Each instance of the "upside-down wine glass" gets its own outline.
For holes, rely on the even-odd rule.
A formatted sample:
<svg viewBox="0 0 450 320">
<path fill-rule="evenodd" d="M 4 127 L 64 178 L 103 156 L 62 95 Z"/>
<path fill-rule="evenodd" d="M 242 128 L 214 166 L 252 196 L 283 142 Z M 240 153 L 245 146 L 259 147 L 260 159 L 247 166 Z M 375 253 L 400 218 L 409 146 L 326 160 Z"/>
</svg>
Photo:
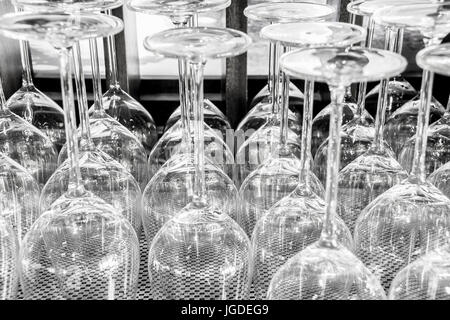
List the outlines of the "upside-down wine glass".
<svg viewBox="0 0 450 320">
<path fill-rule="evenodd" d="M 444 246 L 423 256 L 400 271 L 396 276 L 392 283 L 389 293 L 389 299 L 396 300 L 450 300 L 450 293 L 448 289 L 450 281 L 450 241 Z M 450 76 L 450 45 L 441 45 L 422 50 L 417 57 L 417 62 L 420 67 L 432 73 L 427 84 L 426 90 L 432 93 L 433 83 L 433 72 Z M 428 94 L 425 103 L 429 104 L 432 95 Z M 441 180 L 446 180 L 443 175 L 440 175 Z M 435 181 L 439 183 L 440 179 Z"/>
<path fill-rule="evenodd" d="M 71 168 L 69 188 L 67 192 L 52 204 L 50 208 L 39 217 L 23 240 L 19 259 L 21 263 L 21 282 L 25 299 L 120 299 L 135 298 L 137 287 L 139 260 L 139 245 L 137 237 L 130 223 L 112 207 L 84 189 L 78 165 L 78 147 L 75 131 L 76 130 L 70 60 L 72 47 L 75 42 L 80 40 L 108 35 L 122 30 L 123 25 L 120 19 L 97 14 L 79 13 L 75 15 L 68 13 L 46 13 L 35 13 L 9 14 L 1 17 L 0 30 L 5 36 L 22 40 L 49 41 L 59 54 L 63 105 L 65 112 L 66 137 Z"/>
<path fill-rule="evenodd" d="M 335 216 L 337 215 L 337 189 L 340 155 L 340 137 L 342 121 L 342 110 L 339 106 L 344 100 L 346 88 L 353 83 L 367 81 L 373 81 L 395 75 L 404 70 L 406 63 L 405 59 L 398 55 L 387 51 L 356 47 L 344 49 L 340 48 L 325 48 L 320 48 L 303 50 L 286 55 L 281 62 L 285 71 L 290 72 L 299 77 L 314 81 L 327 82 L 330 88 L 333 107 L 330 122 L 330 139 L 328 155 L 328 169 L 326 193 L 326 214 L 320 239 L 287 261 L 276 273 L 270 283 L 267 297 L 271 299 L 320 300 L 340 299 L 347 300 L 357 299 L 362 300 L 385 299 L 385 292 L 375 277 L 351 251 L 337 241 Z"/>
<path fill-rule="evenodd" d="M 420 31 L 424 38 L 425 46 L 440 43 L 443 39 L 450 31 L 450 25 L 448 21 L 448 16 L 450 11 L 447 7 L 450 2 L 436 2 L 430 1 L 426 4 L 411 4 L 378 10 L 374 15 L 376 22 L 385 26 L 396 26 L 401 29 Z M 410 171 L 412 167 L 412 161 L 411 157 L 414 149 L 415 143 L 414 139 L 410 140 L 416 133 L 418 112 L 420 107 L 420 96 L 418 95 L 403 105 L 387 119 L 384 133 L 386 140 L 396 154 L 403 166 Z M 430 111 L 430 124 L 434 123 L 442 117 L 446 113 L 444 108 L 433 96 Z M 407 143 L 409 152 L 402 156 L 401 154 Z"/>
<path fill-rule="evenodd" d="M 387 290 L 398 271 L 421 256 L 446 243 L 450 226 L 450 201 L 441 191 L 426 180 L 426 169 L 425 156 L 431 104 L 431 97 L 432 93 L 429 89 L 432 72 L 424 69 L 422 84 L 421 97 L 418 119 L 413 168 L 409 178 L 385 192 L 377 198 L 365 208 L 356 222 L 355 231 L 355 251 L 365 264 L 381 281 L 386 290 Z M 374 18 L 380 13 L 387 14 L 379 17 L 384 19 L 388 19 L 391 26 L 404 27 L 406 22 L 413 20 L 422 25 L 426 23 L 429 27 L 425 33 L 429 39 L 438 33 L 435 23 L 441 4 L 431 4 L 427 5 L 414 5 L 391 8 L 392 16 L 382 9 L 374 14 Z M 424 14 L 425 8 L 428 13 Z"/>
<path fill-rule="evenodd" d="M 250 243 L 245 233 L 233 219 L 223 212 L 223 208 L 217 208 L 210 205 L 207 200 L 204 164 L 205 164 L 203 129 L 203 70 L 207 59 L 231 57 L 244 53 L 251 43 L 251 39 L 243 33 L 230 29 L 204 28 L 189 28 L 164 31 L 146 40 L 146 48 L 170 58 L 186 59 L 190 69 L 189 76 L 192 90 L 189 95 L 194 111 L 194 155 L 195 173 L 194 190 L 191 202 L 174 217 L 166 223 L 154 238 L 150 247 L 148 265 L 153 299 L 245 299 L 248 295 L 251 274 L 250 253 Z"/>
<path fill-rule="evenodd" d="M 281 114 L 280 110 L 281 90 L 281 79 L 278 61 L 280 54 L 288 49 L 274 42 L 270 47 L 271 55 L 272 80 L 271 91 L 272 96 L 268 104 L 261 101 L 261 106 L 264 122 L 261 127 L 250 128 L 250 127 L 244 129 L 248 131 L 243 133 L 244 128 L 240 127 L 237 132 L 249 136 L 244 143 L 238 146 L 236 157 L 236 165 L 237 183 L 241 188 L 246 188 L 245 183 L 246 178 L 278 150 L 281 132 L 280 133 Z M 334 17 L 335 11 L 333 7 L 321 4 L 302 2 L 271 2 L 247 7 L 244 13 L 251 19 L 273 23 L 325 21 L 330 20 Z M 300 129 L 298 125 L 299 121 L 291 119 L 297 128 L 292 130 L 289 125 L 287 127 L 285 148 L 289 148 L 291 156 L 300 157 L 300 138 L 299 140 Z M 270 201 L 264 208 L 267 209 L 283 196 L 291 192 L 294 189 L 290 189 L 275 199 Z M 290 172 L 297 178 L 298 172 Z M 289 109 L 288 111 L 288 124 L 289 122 Z"/>
<path fill-rule="evenodd" d="M 313 107 L 314 83 L 307 80 L 305 84 L 302 135 L 301 161 L 299 168 L 297 185 L 294 191 L 267 210 L 257 222 L 252 237 L 254 273 L 253 282 L 256 299 L 264 299 L 271 279 L 275 272 L 291 257 L 319 239 L 322 229 L 323 218 L 325 217 L 325 202 L 323 198 L 324 191 L 319 181 L 310 170 L 311 154 L 310 156 Z M 324 22 L 320 23 L 295 23 L 269 26 L 262 29 L 263 38 L 278 39 L 283 45 L 291 47 L 337 46 L 345 47 L 361 41 L 364 37 L 365 32 L 363 28 L 344 23 L 332 22 Z M 352 244 L 351 234 L 341 219 L 337 218 L 336 223 L 338 240 L 351 250 Z M 291 74 L 286 74 L 285 90 Z M 287 105 L 285 100 L 283 107 Z"/>
<path fill-rule="evenodd" d="M 230 5 L 231 0 L 205 0 L 189 2 L 178 0 L 170 0 L 161 2 L 157 0 L 130 0 L 126 5 L 132 10 L 139 12 L 150 14 L 158 14 L 169 16 L 173 24 L 178 28 L 184 28 L 188 26 L 195 26 L 197 14 L 204 12 L 223 10 Z M 189 140 L 184 140 L 187 136 L 184 130 L 186 129 L 183 124 L 193 118 L 193 114 L 185 101 L 184 85 L 183 82 L 188 76 L 188 70 L 179 62 L 180 79 L 181 105 L 184 103 L 186 107 L 180 106 L 180 117 L 179 121 L 169 128 L 158 141 L 149 156 L 149 163 L 150 177 L 153 177 L 164 164 L 171 159 L 172 155 L 184 150 L 183 141 L 193 143 Z M 205 123 L 205 151 L 207 156 L 231 178 L 234 180 L 234 155 L 223 139 L 222 135 L 229 127 L 229 125 L 212 121 L 207 123 L 216 124 L 212 127 Z M 205 99 L 205 108 L 211 111 L 207 113 L 218 114 L 211 108 L 212 103 Z M 179 166 L 176 162 L 173 166 Z M 215 132 L 216 128 L 220 132 Z"/>
<path fill-rule="evenodd" d="M 387 108 L 389 103 L 388 90 L 389 92 L 389 79 L 382 79 L 380 87 L 380 98 L 378 102 L 375 129 L 375 136 L 368 151 L 364 153 L 342 169 L 339 174 L 338 183 L 338 213 L 353 233 L 356 221 L 363 209 L 367 207 L 374 199 L 392 187 L 407 178 L 408 174 L 397 161 L 393 152 L 385 142 L 383 133 Z M 392 28 L 386 28 L 385 49 L 395 52 L 397 51 L 395 47 L 398 43 L 398 29 Z M 407 65 L 405 62 L 405 70 Z"/>
<path fill-rule="evenodd" d="M 137 137 L 133 134 L 124 126 L 107 114 L 103 107 L 101 81 L 97 44 L 94 39 L 90 39 L 90 45 L 91 61 L 93 80 L 94 103 L 93 110 L 90 114 L 89 119 L 91 139 L 97 149 L 107 154 L 128 170 L 136 180 L 141 188 L 145 187 L 148 181 L 148 176 L 147 157 L 145 149 Z M 63 147 L 59 156 L 59 163 L 62 164 L 67 158 L 67 145 Z M 78 130 L 78 136 L 81 137 L 81 130 Z"/>
<path fill-rule="evenodd" d="M 148 156 L 156 143 L 158 139 L 158 134 L 155 122 L 150 113 L 136 100 L 121 88 L 118 76 L 118 72 L 115 37 L 111 36 L 106 39 L 106 46 L 108 61 L 107 68 L 109 75 L 108 89 L 103 96 L 103 105 L 106 113 L 123 125 L 136 136 L 145 149 Z M 105 12 L 111 15 L 111 10 L 109 9 Z"/>
<path fill-rule="evenodd" d="M 141 193 L 139 185 L 130 172 L 118 162 L 104 152 L 96 148 L 92 140 L 91 136 L 87 96 L 81 59 L 80 44 L 76 43 L 73 49 L 74 68 L 75 82 L 78 102 L 80 122 L 79 155 L 78 164 L 84 187 L 87 190 L 114 207 L 114 208 L 125 216 L 134 228 L 139 237 L 141 229 Z M 42 191 L 40 201 L 40 207 L 43 212 L 49 208 L 51 204 L 59 198 L 68 190 L 70 179 L 70 163 L 67 159 L 55 172 L 48 181 Z"/>
<path fill-rule="evenodd" d="M 188 204 L 192 195 L 195 167 L 192 144 L 192 130 L 187 91 L 188 85 L 188 77 L 187 62 L 180 59 L 178 63 L 180 78 L 181 129 L 174 130 L 174 141 L 178 146 L 180 150 L 169 158 L 167 162 L 153 175 L 143 193 L 143 225 L 149 246 L 153 238 L 163 225 Z M 205 169 L 207 195 L 210 205 L 220 208 L 233 218 L 239 221 L 236 208 L 238 204 L 238 192 L 232 180 L 221 168 L 224 163 L 223 159 L 219 158 L 212 160 L 211 156 L 206 158 Z M 220 2 L 216 0 L 208 2 L 198 2 L 199 7 L 194 6 L 187 8 L 181 6 L 181 8 L 193 10 L 205 10 L 209 5 L 214 7 L 226 5 L 228 0 Z M 189 10 L 184 17 L 181 12 L 173 20 L 179 28 L 186 27 L 192 14 Z M 209 142 L 205 137 L 205 145 Z M 148 48 L 145 41 L 143 46 Z M 166 7 L 160 7 L 162 11 Z M 207 131 L 207 125 L 203 129 Z"/>
</svg>

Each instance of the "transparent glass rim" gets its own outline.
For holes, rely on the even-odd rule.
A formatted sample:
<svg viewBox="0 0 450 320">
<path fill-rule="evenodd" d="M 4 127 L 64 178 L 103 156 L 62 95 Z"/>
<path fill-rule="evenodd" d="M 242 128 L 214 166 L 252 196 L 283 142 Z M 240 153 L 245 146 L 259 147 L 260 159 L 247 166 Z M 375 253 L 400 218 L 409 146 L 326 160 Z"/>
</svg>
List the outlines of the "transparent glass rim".
<svg viewBox="0 0 450 320">
<path fill-rule="evenodd" d="M 195 14 L 207 12 L 218 11 L 224 10 L 231 5 L 231 0 L 224 0 L 220 1 L 218 0 L 214 3 L 209 2 L 205 1 L 194 1 L 190 4 L 189 1 L 181 1 L 185 3 L 185 8 L 182 6 L 172 6 L 157 0 L 156 1 L 148 0 L 128 0 L 126 3 L 127 8 L 133 11 L 153 15 L 176 16 L 191 16 Z M 186 6 L 186 2 L 188 5 L 190 6 Z"/>
<path fill-rule="evenodd" d="M 120 7 L 124 4 L 124 0 L 84 0 L 80 1 L 74 0 L 69 1 L 65 0 L 54 1 L 38 0 L 14 0 L 15 5 L 20 8 L 26 10 L 30 11 L 47 12 L 62 11 L 73 12 L 79 12 L 108 10 L 115 9 Z"/>
<path fill-rule="evenodd" d="M 439 74 L 446 76 L 450 76 L 450 44 L 441 44 L 443 45 L 438 45 L 423 49 L 419 52 L 416 58 L 417 63 L 420 68 Z M 435 59 L 431 62 L 428 58 L 434 55 L 436 55 Z M 445 53 L 442 58 L 438 56 L 443 53 Z"/>
<path fill-rule="evenodd" d="M 345 49 L 341 47 L 324 47 L 320 47 L 299 49 L 287 53 L 282 56 L 280 60 L 280 66 L 283 72 L 290 76 L 312 81 L 328 83 L 329 84 L 339 80 L 339 76 L 335 79 L 329 76 L 324 75 L 320 70 L 315 74 L 307 73 L 289 66 L 288 59 L 302 60 L 302 55 L 304 56 L 309 52 L 324 50 L 335 50 L 338 52 L 342 52 L 357 51 L 365 53 L 370 53 L 376 55 L 380 55 L 381 53 L 389 58 L 396 59 L 398 60 L 398 67 L 389 69 L 382 73 L 363 75 L 360 72 L 350 77 L 350 83 L 338 83 L 338 85 L 348 86 L 352 83 L 378 81 L 382 79 L 387 79 L 402 73 L 406 68 L 408 64 L 407 60 L 402 56 L 393 52 L 379 49 L 371 49 L 360 47 L 354 47 Z"/>
<path fill-rule="evenodd" d="M 295 23 L 277 24 L 269 25 L 263 28 L 260 33 L 261 38 L 276 43 L 278 43 L 284 46 L 293 47 L 309 47 L 336 46 L 340 47 L 349 46 L 365 40 L 366 34 L 367 32 L 365 28 L 348 23 L 338 22 L 293 22 Z M 295 38 L 295 34 L 290 34 L 286 33 L 283 39 L 271 35 L 271 32 L 284 28 L 295 27 L 299 30 L 303 27 L 308 27 L 312 28 L 321 26 L 332 27 L 348 27 L 349 30 L 353 29 L 354 36 L 347 39 L 337 41 L 337 39 L 331 39 L 331 41 L 326 43 L 316 43 L 304 41 L 303 42 Z"/>
<path fill-rule="evenodd" d="M 244 10 L 244 14 L 248 19 L 256 21 L 272 23 L 285 23 L 299 21 L 314 21 L 330 19 L 334 18 L 336 13 L 336 9 L 329 5 L 312 2 L 284 2 L 279 1 L 275 2 L 268 2 L 249 6 Z M 330 10 L 329 14 L 324 15 L 324 14 L 307 17 L 301 17 L 291 16 L 287 18 L 283 18 L 275 15 L 276 14 L 262 16 L 258 14 L 257 10 L 263 8 L 269 8 L 273 9 L 267 11 L 274 11 L 272 10 L 278 7 L 282 7 L 284 6 L 296 6 L 300 8 L 307 6 L 319 8 L 326 8 Z"/>
<path fill-rule="evenodd" d="M 96 29 L 95 31 L 78 33 L 78 37 L 71 36 L 67 34 L 67 42 L 71 39 L 74 41 L 78 41 L 109 36 L 116 34 L 122 31 L 124 26 L 121 19 L 110 15 L 97 13 L 85 12 L 76 13 L 64 12 L 21 12 L 19 13 L 11 13 L 1 16 L 0 21 L 0 32 L 7 37 L 20 40 L 31 41 L 48 42 L 54 44 L 48 37 L 49 32 L 44 32 L 48 29 L 40 29 L 40 32 L 26 32 L 26 28 L 20 30 L 16 30 L 20 23 L 32 19 L 49 19 L 54 18 L 56 22 L 59 16 L 61 21 L 69 21 L 68 17 L 72 17 L 74 20 L 79 22 L 83 19 L 95 20 L 99 21 L 101 19 L 105 27 L 101 29 Z M 60 25 L 58 32 L 60 32 L 59 36 L 64 36 L 64 32 L 67 31 L 67 26 Z M 29 27 L 29 30 L 36 30 Z"/>
<path fill-rule="evenodd" d="M 219 59 L 233 57 L 245 53 L 248 49 L 252 42 L 251 38 L 245 33 L 237 30 L 226 28 L 200 27 L 193 28 L 181 28 L 170 29 L 148 37 L 144 41 L 144 47 L 148 50 L 154 52 L 167 58 L 180 59 L 184 59 L 195 62 L 202 61 L 209 59 Z M 218 50 L 213 54 L 204 53 L 201 55 L 181 51 L 174 46 L 170 47 L 162 46 L 158 45 L 164 43 L 164 39 L 179 34 L 196 34 L 194 33 L 207 35 L 210 32 L 213 36 L 218 34 L 216 33 L 221 33 L 225 35 L 230 35 L 236 38 L 239 38 L 243 40 L 242 44 L 236 47 L 236 49 L 232 51 L 227 50 L 220 51 L 221 46 L 217 45 Z M 219 39 L 217 43 L 223 43 Z"/>
</svg>

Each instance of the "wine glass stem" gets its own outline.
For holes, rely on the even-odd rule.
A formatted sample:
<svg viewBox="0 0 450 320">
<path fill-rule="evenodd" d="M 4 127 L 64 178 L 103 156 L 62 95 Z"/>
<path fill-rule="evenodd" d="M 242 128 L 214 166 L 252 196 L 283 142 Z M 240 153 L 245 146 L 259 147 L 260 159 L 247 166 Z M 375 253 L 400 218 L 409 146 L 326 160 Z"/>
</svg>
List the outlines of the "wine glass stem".
<svg viewBox="0 0 450 320">
<path fill-rule="evenodd" d="M 95 110 L 103 112 L 104 111 L 102 101 L 101 77 L 100 74 L 99 61 L 97 44 L 96 39 L 89 39 L 89 45 L 91 57 L 91 62 L 93 82 L 94 105 Z"/>
<path fill-rule="evenodd" d="M 424 183 L 426 180 L 426 161 L 427 135 L 428 131 L 430 114 L 434 76 L 432 72 L 428 71 L 424 71 L 423 74 L 418 119 L 415 150 L 413 163 L 412 174 L 414 177 L 419 179 L 419 182 Z"/>
<path fill-rule="evenodd" d="M 313 114 L 314 92 L 314 82 L 307 80 L 305 82 L 304 98 L 303 117 L 302 131 L 301 146 L 301 164 L 300 181 L 305 183 L 307 189 L 310 185 L 309 173 L 310 167 L 310 158 L 311 148 L 312 130 Z"/>
<path fill-rule="evenodd" d="M 24 87 L 28 87 L 33 86 L 32 74 L 31 69 L 31 61 L 29 43 L 26 41 L 21 40 L 20 42 L 19 40 L 22 66 L 22 86 Z"/>
<path fill-rule="evenodd" d="M 191 95 L 194 114 L 194 162 L 195 166 L 194 193 L 194 203 L 205 203 L 206 199 L 205 169 L 204 148 L 204 139 L 203 116 L 203 86 L 204 66 L 203 62 L 198 63 L 192 62 L 190 64 L 190 75 L 192 83 L 192 93 Z"/>
<path fill-rule="evenodd" d="M 384 142 L 384 137 L 383 133 L 385 124 L 386 113 L 388 106 L 388 95 L 389 79 L 383 79 L 380 84 L 379 95 L 376 118 L 375 129 L 375 136 L 374 141 L 372 146 L 375 150 L 382 151 Z M 394 51 L 397 49 L 398 41 L 399 30 L 395 28 L 386 28 L 385 41 L 385 49 L 390 51 Z"/>
<path fill-rule="evenodd" d="M 357 113 L 361 115 L 364 113 L 365 107 L 365 102 L 367 87 L 367 82 L 361 82 L 359 86 L 358 98 L 357 105 L 358 109 Z M 372 48 L 372 46 L 374 35 L 375 27 L 375 23 L 371 17 L 368 20 L 368 30 L 366 40 L 366 47 L 368 48 Z"/>
<path fill-rule="evenodd" d="M 81 132 L 81 136 L 80 147 L 89 146 L 93 145 L 92 144 L 91 136 L 90 132 L 88 103 L 86 90 L 85 79 L 82 63 L 81 51 L 79 41 L 74 45 L 73 52 L 74 72 L 75 80 L 75 84 L 77 95 L 79 111 Z"/>
<path fill-rule="evenodd" d="M 330 118 L 330 136 L 328 148 L 327 171 L 326 190 L 325 199 L 327 204 L 326 209 L 326 215 L 322 231 L 321 240 L 335 242 L 334 219 L 334 215 L 336 214 L 337 206 L 338 184 L 338 177 L 340 166 L 340 158 L 341 146 L 340 142 L 341 138 L 342 116 L 343 111 L 341 106 L 344 101 L 345 91 L 345 87 L 343 86 L 334 87 L 330 86 L 332 108 Z"/>
<path fill-rule="evenodd" d="M 59 49 L 59 57 L 62 94 L 62 99 L 65 116 L 64 118 L 66 131 L 67 149 L 68 157 L 70 168 L 69 187 L 68 192 L 74 194 L 79 194 L 83 189 L 81 174 L 78 161 L 79 157 L 79 152 L 76 133 L 76 121 L 74 103 L 74 96 L 71 75 L 71 65 L 70 61 L 72 54 L 72 47 Z"/>
</svg>

